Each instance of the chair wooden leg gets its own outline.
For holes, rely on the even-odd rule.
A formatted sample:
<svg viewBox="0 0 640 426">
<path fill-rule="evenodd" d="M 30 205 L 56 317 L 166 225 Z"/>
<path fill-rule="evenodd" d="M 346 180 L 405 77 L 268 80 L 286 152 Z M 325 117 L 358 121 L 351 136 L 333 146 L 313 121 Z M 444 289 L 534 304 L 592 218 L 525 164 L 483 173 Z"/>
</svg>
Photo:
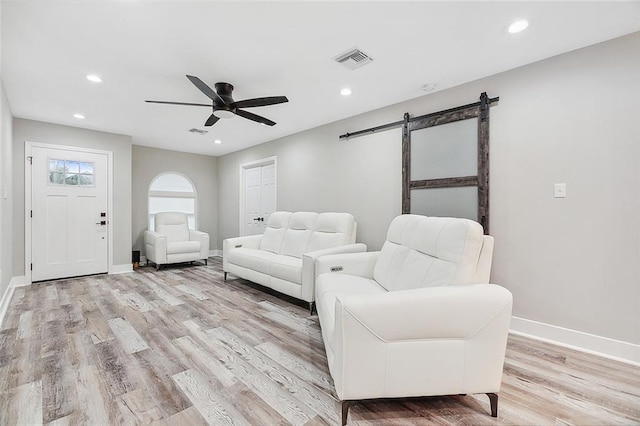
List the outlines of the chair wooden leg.
<svg viewBox="0 0 640 426">
<path fill-rule="evenodd" d="M 345 426 L 347 423 L 348 411 L 350 407 L 356 401 L 344 400 L 346 401 L 342 401 L 342 426 Z"/>
<path fill-rule="evenodd" d="M 495 393 L 487 393 L 488 398 L 489 397 L 491 409 L 491 416 L 493 417 L 497 417 L 498 415 L 498 395 Z"/>
</svg>

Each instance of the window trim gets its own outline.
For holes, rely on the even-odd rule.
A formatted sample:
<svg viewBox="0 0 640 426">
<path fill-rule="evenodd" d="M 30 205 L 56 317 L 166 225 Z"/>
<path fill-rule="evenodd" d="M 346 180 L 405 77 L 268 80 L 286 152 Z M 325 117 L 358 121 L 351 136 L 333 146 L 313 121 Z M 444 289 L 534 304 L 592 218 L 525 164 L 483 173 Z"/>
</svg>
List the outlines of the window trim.
<svg viewBox="0 0 640 426">
<path fill-rule="evenodd" d="M 198 230 L 198 194 L 196 186 L 193 181 L 193 180 L 183 173 L 176 171 L 166 171 L 158 174 L 150 181 L 147 193 L 147 229 L 150 230 L 151 219 L 150 206 L 150 197 L 175 198 L 186 198 L 194 200 L 194 230 Z M 179 175 L 188 181 L 191 186 L 192 190 L 191 192 L 179 191 L 159 191 L 151 189 L 154 183 L 160 178 L 166 175 Z"/>
</svg>

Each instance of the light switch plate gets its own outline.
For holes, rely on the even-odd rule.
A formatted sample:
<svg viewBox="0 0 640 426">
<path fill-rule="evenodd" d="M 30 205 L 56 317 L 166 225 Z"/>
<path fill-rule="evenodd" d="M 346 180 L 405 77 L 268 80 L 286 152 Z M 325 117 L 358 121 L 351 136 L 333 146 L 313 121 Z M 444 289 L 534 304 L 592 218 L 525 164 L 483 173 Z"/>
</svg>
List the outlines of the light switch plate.
<svg viewBox="0 0 640 426">
<path fill-rule="evenodd" d="M 566 198 L 566 183 L 558 183 L 554 184 L 554 197 L 557 198 Z"/>
</svg>

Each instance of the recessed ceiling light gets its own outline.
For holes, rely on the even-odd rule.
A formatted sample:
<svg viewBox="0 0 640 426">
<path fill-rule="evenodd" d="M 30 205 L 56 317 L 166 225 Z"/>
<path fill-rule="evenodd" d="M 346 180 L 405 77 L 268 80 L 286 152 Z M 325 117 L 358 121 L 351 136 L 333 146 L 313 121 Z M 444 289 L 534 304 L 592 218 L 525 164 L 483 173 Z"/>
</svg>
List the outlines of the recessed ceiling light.
<svg viewBox="0 0 640 426">
<path fill-rule="evenodd" d="M 343 88 L 340 92 L 340 94 L 344 96 L 348 96 L 352 94 L 352 93 L 351 89 L 347 88 Z"/>
<path fill-rule="evenodd" d="M 79 119 L 85 119 L 85 116 L 84 115 L 79 113 L 75 113 L 73 116 L 74 118 Z"/>
<path fill-rule="evenodd" d="M 87 80 L 88 80 L 95 83 L 101 83 L 102 81 L 101 77 L 95 74 L 89 74 L 87 75 L 86 76 Z"/>
<path fill-rule="evenodd" d="M 220 144 L 223 142 L 219 139 L 215 139 L 217 140 L 214 140 L 214 144 Z"/>
<path fill-rule="evenodd" d="M 528 27 L 529 23 L 525 20 L 518 20 L 509 25 L 507 31 L 512 34 L 518 33 L 522 31 Z"/>
</svg>

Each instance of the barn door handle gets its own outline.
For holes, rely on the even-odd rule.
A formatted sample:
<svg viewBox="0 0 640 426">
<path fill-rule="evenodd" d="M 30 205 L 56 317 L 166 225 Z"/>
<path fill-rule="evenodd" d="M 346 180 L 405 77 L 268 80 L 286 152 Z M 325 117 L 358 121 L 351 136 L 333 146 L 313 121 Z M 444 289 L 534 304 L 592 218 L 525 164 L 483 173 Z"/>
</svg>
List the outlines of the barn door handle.
<svg viewBox="0 0 640 426">
<path fill-rule="evenodd" d="M 97 222 L 95 223 L 103 226 L 106 225 L 106 221 L 99 221 L 101 222 Z"/>
</svg>

